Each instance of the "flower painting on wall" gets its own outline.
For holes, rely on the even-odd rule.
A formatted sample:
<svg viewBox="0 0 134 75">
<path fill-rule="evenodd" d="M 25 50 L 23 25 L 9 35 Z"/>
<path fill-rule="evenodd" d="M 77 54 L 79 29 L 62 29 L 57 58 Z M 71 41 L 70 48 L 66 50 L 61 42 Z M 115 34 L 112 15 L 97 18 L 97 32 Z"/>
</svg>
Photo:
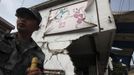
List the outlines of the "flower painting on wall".
<svg viewBox="0 0 134 75">
<path fill-rule="evenodd" d="M 63 6 L 59 8 L 50 10 L 50 14 L 49 15 L 47 25 L 46 27 L 47 31 L 46 29 L 46 34 L 51 34 L 64 32 L 76 30 L 86 28 L 92 27 L 90 28 L 97 26 L 92 24 L 91 25 L 90 21 L 84 20 L 87 19 L 86 13 L 85 10 L 87 6 L 88 1 L 84 1 L 82 2 L 77 3 L 64 6 Z"/>
</svg>

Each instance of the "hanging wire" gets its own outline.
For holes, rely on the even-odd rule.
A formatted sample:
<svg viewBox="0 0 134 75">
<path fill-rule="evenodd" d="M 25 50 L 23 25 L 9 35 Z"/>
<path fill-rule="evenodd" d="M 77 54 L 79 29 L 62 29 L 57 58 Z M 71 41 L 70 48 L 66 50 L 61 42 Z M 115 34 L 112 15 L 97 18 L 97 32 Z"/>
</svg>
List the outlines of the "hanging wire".
<svg viewBox="0 0 134 75">
<path fill-rule="evenodd" d="M 22 0 L 21 4 L 21 8 L 24 4 L 24 1 L 26 0 Z"/>
<path fill-rule="evenodd" d="M 129 0 L 128 5 L 128 11 L 130 11 L 130 7 L 131 5 L 130 2 L 132 1 Z"/>
<path fill-rule="evenodd" d="M 120 9 L 122 4 L 122 0 L 120 0 L 119 4 L 120 2 L 119 6 L 118 13 L 120 13 Z"/>
<path fill-rule="evenodd" d="M 121 14 L 124 2 L 124 0 L 121 0 L 119 7 L 119 9 L 118 13 L 120 13 Z"/>
<path fill-rule="evenodd" d="M 122 12 L 123 8 L 124 0 L 121 0 L 119 6 L 118 14 L 121 15 L 117 18 L 120 19 L 123 14 L 122 15 L 123 10 Z"/>
</svg>

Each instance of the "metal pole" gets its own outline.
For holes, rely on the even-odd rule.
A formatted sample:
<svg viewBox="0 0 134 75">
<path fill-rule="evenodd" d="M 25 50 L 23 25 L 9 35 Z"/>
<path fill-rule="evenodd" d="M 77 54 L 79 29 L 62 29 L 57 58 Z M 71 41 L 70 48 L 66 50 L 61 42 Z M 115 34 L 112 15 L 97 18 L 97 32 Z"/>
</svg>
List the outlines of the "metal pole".
<svg viewBox="0 0 134 75">
<path fill-rule="evenodd" d="M 97 0 L 95 0 L 96 9 L 97 17 L 98 25 L 99 31 L 100 33 L 102 29 L 100 25 L 99 13 L 98 8 Z"/>
<path fill-rule="evenodd" d="M 97 17 L 98 24 L 99 32 L 101 32 L 101 28 L 102 29 L 100 25 L 100 20 L 99 16 L 98 5 L 97 0 L 95 0 L 96 9 Z M 96 72 L 97 70 L 96 75 L 99 75 L 98 64 L 98 59 L 96 54 Z"/>
</svg>

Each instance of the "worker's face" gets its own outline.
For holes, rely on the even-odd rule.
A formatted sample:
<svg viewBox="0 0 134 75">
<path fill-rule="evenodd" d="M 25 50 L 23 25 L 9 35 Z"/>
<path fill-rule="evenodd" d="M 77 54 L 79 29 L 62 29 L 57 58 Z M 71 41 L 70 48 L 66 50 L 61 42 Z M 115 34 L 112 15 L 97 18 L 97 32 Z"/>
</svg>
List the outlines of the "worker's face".
<svg viewBox="0 0 134 75">
<path fill-rule="evenodd" d="M 31 33 L 36 30 L 37 30 L 38 26 L 38 24 L 36 20 L 35 19 L 28 16 L 24 16 L 22 17 L 17 17 L 17 26 L 18 32 L 22 32 Z"/>
</svg>

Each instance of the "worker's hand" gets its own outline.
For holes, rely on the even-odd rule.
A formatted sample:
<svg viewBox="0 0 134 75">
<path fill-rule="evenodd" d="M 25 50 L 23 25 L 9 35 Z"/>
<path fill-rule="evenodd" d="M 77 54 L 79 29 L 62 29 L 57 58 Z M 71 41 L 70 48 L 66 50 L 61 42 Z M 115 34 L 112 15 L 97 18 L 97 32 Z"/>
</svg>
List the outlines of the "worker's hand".
<svg viewBox="0 0 134 75">
<path fill-rule="evenodd" d="M 29 67 L 27 70 L 27 75 L 41 75 L 41 70 L 39 68 L 35 68 L 31 70 L 30 69 Z"/>
</svg>

